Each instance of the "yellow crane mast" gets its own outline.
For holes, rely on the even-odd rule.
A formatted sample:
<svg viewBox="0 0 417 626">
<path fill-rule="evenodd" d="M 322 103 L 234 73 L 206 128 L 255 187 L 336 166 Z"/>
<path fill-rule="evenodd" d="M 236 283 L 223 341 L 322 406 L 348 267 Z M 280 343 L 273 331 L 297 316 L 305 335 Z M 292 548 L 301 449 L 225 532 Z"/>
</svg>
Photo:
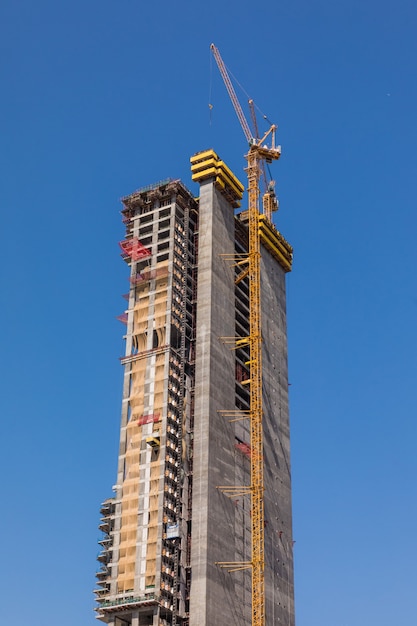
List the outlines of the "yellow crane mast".
<svg viewBox="0 0 417 626">
<path fill-rule="evenodd" d="M 262 357 L 260 278 L 260 258 L 259 213 L 259 183 L 264 161 L 269 162 L 279 159 L 281 152 L 280 147 L 275 145 L 275 136 L 276 126 L 272 125 L 262 138 L 253 137 L 220 54 L 215 45 L 211 43 L 211 49 L 239 120 L 249 146 L 248 152 L 245 156 L 247 161 L 249 236 L 248 257 L 249 295 L 249 319 L 250 333 L 248 339 L 250 350 L 250 408 L 251 482 L 250 486 L 251 502 L 251 557 L 252 579 L 252 626 L 265 626 L 264 545 L 264 480 L 263 475 L 264 463 L 263 454 Z M 266 208 L 273 211 L 275 194 L 272 189 L 272 198 Z M 266 146 L 265 141 L 271 135 L 271 147 Z"/>
</svg>

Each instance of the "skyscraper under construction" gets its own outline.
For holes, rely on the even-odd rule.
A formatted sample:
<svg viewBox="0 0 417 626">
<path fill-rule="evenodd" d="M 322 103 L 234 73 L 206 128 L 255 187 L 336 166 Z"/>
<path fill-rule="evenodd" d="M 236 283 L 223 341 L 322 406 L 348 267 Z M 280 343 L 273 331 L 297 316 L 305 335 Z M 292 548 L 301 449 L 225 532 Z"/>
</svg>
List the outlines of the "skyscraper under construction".
<svg viewBox="0 0 417 626">
<path fill-rule="evenodd" d="M 124 378 L 118 468 L 114 496 L 102 503 L 100 528 L 103 534 L 97 576 L 97 618 L 112 626 L 176 625 L 187 626 L 250 626 L 253 595 L 251 563 L 252 517 L 250 491 L 252 454 L 250 432 L 251 357 L 246 338 L 249 334 L 249 279 L 240 261 L 248 252 L 248 211 L 239 211 L 244 187 L 214 151 L 210 150 L 192 156 L 192 178 L 201 185 L 198 199 L 179 180 L 168 179 L 141 189 L 124 198 L 122 214 L 127 233 L 120 246 L 131 273 L 127 312 L 120 318 L 126 323 L 126 354 L 122 359 Z M 285 276 L 291 269 L 292 248 L 265 215 L 259 215 L 260 263 L 260 302 L 262 337 L 262 383 L 264 583 L 264 621 L 268 625 L 294 626 L 293 576 Z"/>
</svg>

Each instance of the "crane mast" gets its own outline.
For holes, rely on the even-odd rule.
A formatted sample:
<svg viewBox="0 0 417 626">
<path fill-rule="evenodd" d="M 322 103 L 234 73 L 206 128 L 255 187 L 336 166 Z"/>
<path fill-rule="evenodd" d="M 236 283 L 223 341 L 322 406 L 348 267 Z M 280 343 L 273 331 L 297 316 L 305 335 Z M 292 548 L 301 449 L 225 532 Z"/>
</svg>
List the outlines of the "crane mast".
<svg viewBox="0 0 417 626">
<path fill-rule="evenodd" d="M 251 463 L 250 488 L 251 502 L 251 558 L 252 580 L 252 626 L 265 626 L 265 596 L 264 573 L 265 560 L 264 547 L 264 467 L 263 444 L 262 369 L 261 296 L 260 292 L 261 262 L 259 227 L 259 184 L 263 165 L 263 161 L 270 162 L 279 158 L 281 153 L 280 146 L 275 147 L 275 136 L 276 126 L 272 125 L 262 138 L 253 137 L 219 52 L 215 45 L 211 43 L 211 48 L 250 149 L 245 156 L 247 161 L 248 191 L 248 229 L 249 239 L 248 252 L 249 300 L 249 333 L 248 342 L 250 350 L 250 427 Z M 271 134 L 271 147 L 266 146 L 265 141 Z"/>
</svg>

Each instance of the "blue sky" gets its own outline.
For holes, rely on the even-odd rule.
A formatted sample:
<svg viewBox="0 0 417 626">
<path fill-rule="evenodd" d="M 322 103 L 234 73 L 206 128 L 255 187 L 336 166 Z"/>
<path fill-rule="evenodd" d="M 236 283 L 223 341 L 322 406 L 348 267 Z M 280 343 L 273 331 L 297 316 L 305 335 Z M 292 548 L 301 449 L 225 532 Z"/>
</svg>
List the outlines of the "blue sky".
<svg viewBox="0 0 417 626">
<path fill-rule="evenodd" d="M 214 40 L 229 68 L 269 118 L 278 124 L 283 158 L 273 166 L 281 206 L 275 224 L 295 248 L 294 272 L 288 277 L 288 313 L 297 626 L 416 626 L 417 616 L 415 555 L 417 550 L 416 457 L 417 284 L 416 217 L 417 6 L 411 0 L 281 1 L 258 5 L 243 0 L 211 3 L 73 0 L 69 2 L 3 0 L 0 9 L 1 87 L 0 115 L 2 324 L 1 393 L 2 557 L 1 575 L 2 622 L 18 626 L 95 625 L 92 608 L 100 501 L 110 495 L 115 479 L 121 392 L 122 325 L 114 318 L 125 309 L 121 295 L 128 290 L 127 269 L 120 258 L 117 243 L 123 237 L 119 198 L 139 187 L 172 175 L 198 193 L 190 178 L 188 156 L 212 146 L 244 182 L 244 137 L 208 48 Z"/>
</svg>

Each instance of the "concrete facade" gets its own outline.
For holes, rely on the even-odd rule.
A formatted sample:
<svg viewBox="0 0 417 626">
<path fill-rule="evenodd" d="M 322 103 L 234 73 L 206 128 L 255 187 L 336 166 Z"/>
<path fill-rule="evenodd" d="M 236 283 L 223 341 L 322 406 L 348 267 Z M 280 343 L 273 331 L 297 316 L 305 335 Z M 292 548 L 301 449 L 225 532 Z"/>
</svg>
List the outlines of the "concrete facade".
<svg viewBox="0 0 417 626">
<path fill-rule="evenodd" d="M 263 348 L 262 352 L 263 374 L 263 404 L 265 511 L 265 578 L 266 600 L 266 624 L 294 625 L 293 552 L 289 423 L 286 312 L 285 273 L 268 251 L 263 247 L 261 265 L 261 295 Z"/>
<path fill-rule="evenodd" d="M 226 494 L 222 488 L 250 484 L 249 420 L 231 418 L 249 408 L 248 355 L 244 349 L 235 349 L 233 338 L 248 334 L 248 278 L 235 285 L 236 270 L 233 266 L 233 255 L 247 252 L 247 229 L 244 214 L 235 215 L 236 192 L 226 188 L 213 176 L 200 181 L 200 197 L 196 200 L 180 181 L 164 181 L 138 191 L 123 200 L 127 239 L 120 243 L 131 273 L 128 308 L 123 320 L 127 323 L 120 447 L 117 479 L 114 496 L 102 503 L 100 528 L 103 533 L 97 591 L 97 618 L 113 626 L 177 626 L 251 626 L 251 569 L 229 572 L 221 563 L 250 561 L 250 496 Z M 262 248 L 261 279 L 265 486 L 265 584 L 267 625 L 294 626 L 293 573 L 285 283 L 287 268 L 275 246 L 282 246 L 282 238 L 271 226 L 268 241 Z M 231 173 L 223 163 L 227 176 Z"/>
<path fill-rule="evenodd" d="M 217 486 L 234 484 L 234 429 L 219 411 L 234 408 L 235 372 L 234 354 L 220 337 L 234 337 L 234 276 L 221 254 L 234 254 L 234 215 L 231 206 L 209 180 L 200 186 L 199 219 L 199 234 L 196 369 L 196 393 L 195 416 L 192 542 L 192 578 L 190 612 L 190 626 L 204 626 L 210 624 L 225 626 L 234 622 L 233 608 L 234 586 L 233 579 L 216 566 L 216 561 L 235 560 L 233 535 L 234 527 L 234 506 L 232 501 L 221 493 Z"/>
</svg>

